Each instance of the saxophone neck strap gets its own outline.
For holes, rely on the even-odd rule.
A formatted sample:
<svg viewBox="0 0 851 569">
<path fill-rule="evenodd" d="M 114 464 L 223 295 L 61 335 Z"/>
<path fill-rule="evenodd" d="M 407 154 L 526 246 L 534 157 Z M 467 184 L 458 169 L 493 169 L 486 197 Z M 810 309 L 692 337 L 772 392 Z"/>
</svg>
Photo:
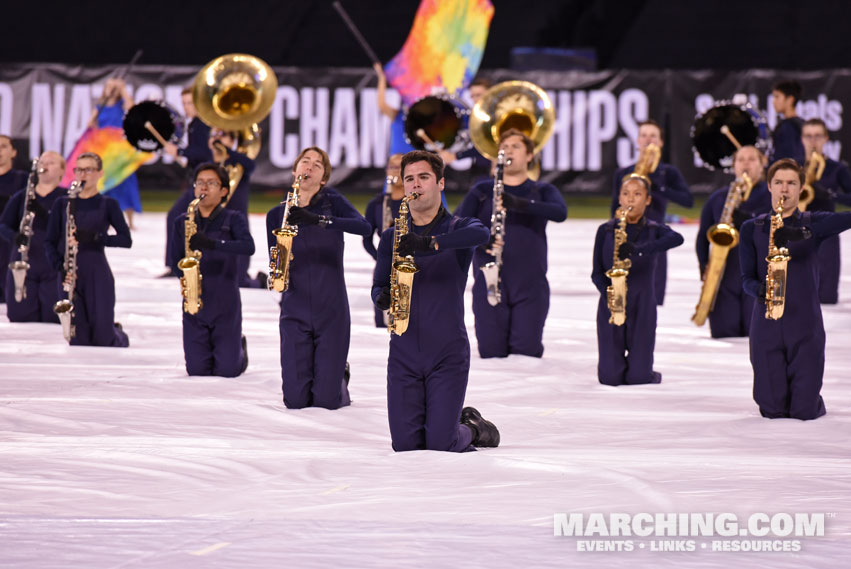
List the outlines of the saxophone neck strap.
<svg viewBox="0 0 851 569">
<path fill-rule="evenodd" d="M 428 225 L 424 226 L 420 234 L 423 235 L 429 235 L 434 228 L 442 221 L 444 217 L 448 215 L 448 212 L 445 207 L 441 205 L 437 213 L 432 221 Z"/>
</svg>

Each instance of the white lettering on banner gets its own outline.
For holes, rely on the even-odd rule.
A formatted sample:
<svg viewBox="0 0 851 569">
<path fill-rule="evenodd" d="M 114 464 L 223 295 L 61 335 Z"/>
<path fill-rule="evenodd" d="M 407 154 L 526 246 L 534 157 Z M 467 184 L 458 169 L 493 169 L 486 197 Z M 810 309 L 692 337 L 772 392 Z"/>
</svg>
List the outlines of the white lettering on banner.
<svg viewBox="0 0 851 569">
<path fill-rule="evenodd" d="M 12 134 L 11 127 L 13 103 L 14 99 L 12 89 L 10 85 L 6 83 L 0 83 L 0 134 L 10 135 Z"/>
<path fill-rule="evenodd" d="M 345 166 L 354 168 L 359 166 L 357 146 L 358 138 L 358 125 L 357 121 L 354 88 L 339 88 L 334 90 L 334 101 L 332 111 L 330 141 L 328 151 L 330 160 L 333 165 L 339 165 L 343 156 L 345 157 Z"/>
<path fill-rule="evenodd" d="M 136 103 L 149 100 L 163 100 L 163 89 L 157 84 L 146 83 L 139 86 L 136 90 L 134 97 Z"/>
<path fill-rule="evenodd" d="M 611 92 L 602 90 L 595 90 L 590 93 L 588 105 L 588 155 L 586 169 L 592 171 L 599 171 L 602 167 L 602 144 L 614 138 L 617 131 L 617 103 L 615 97 Z"/>
<path fill-rule="evenodd" d="M 821 93 L 814 99 L 804 99 L 796 103 L 796 113 L 805 120 L 812 118 L 820 118 L 824 120 L 829 131 L 837 131 L 841 129 L 843 124 L 842 114 L 843 112 L 843 106 L 840 101 L 832 99 L 828 99 L 827 95 Z M 773 106 L 773 95 L 769 94 L 766 98 L 766 107 L 767 121 L 770 128 L 774 129 L 778 121 L 778 115 Z"/>
<path fill-rule="evenodd" d="M 585 170 L 585 135 L 586 131 L 585 124 L 585 119 L 587 112 L 587 97 L 585 91 L 575 91 L 573 94 L 573 142 L 572 165 L 572 171 Z"/>
<path fill-rule="evenodd" d="M 73 85 L 71 89 L 71 95 L 64 135 L 64 143 L 62 151 L 63 156 L 70 156 L 73 149 L 79 139 L 88 127 L 92 116 L 92 102 L 91 87 L 82 83 L 81 85 Z"/>
<path fill-rule="evenodd" d="M 618 99 L 618 119 L 621 129 L 626 135 L 617 139 L 616 159 L 619 168 L 636 162 L 638 157 L 636 142 L 638 137 L 639 123 L 645 121 L 649 118 L 649 101 L 646 93 L 636 88 L 630 88 L 622 91 Z"/>
<path fill-rule="evenodd" d="M 570 155 L 571 143 L 570 139 L 571 127 L 571 91 L 560 91 L 556 92 L 548 91 L 548 95 L 555 105 L 556 113 L 553 130 L 553 137 L 545 146 L 542 152 L 542 168 L 549 170 L 569 170 L 571 164 Z"/>
<path fill-rule="evenodd" d="M 42 152 L 42 148 L 59 152 L 62 150 L 62 133 L 64 124 L 65 84 L 57 84 L 53 86 L 53 91 L 51 95 L 51 85 L 47 83 L 34 83 L 32 89 L 32 111 L 30 123 L 30 159 L 38 157 Z"/>
<path fill-rule="evenodd" d="M 361 167 L 385 167 L 389 150 L 389 141 L 390 119 L 380 112 L 377 102 L 377 93 L 375 89 L 371 88 L 362 90 L 360 94 L 360 117 L 359 162 Z M 388 90 L 388 101 L 390 93 Z"/>
<path fill-rule="evenodd" d="M 323 149 L 328 149 L 329 89 L 324 87 L 316 88 L 305 87 L 301 89 L 300 136 L 301 148 L 316 146 Z"/>
<path fill-rule="evenodd" d="M 288 168 L 293 164 L 300 150 L 299 145 L 298 134 L 286 134 L 285 121 L 299 118 L 299 95 L 295 88 L 288 86 L 279 86 L 277 90 L 275 100 L 270 113 L 269 122 L 269 158 L 272 165 L 278 168 Z"/>
</svg>

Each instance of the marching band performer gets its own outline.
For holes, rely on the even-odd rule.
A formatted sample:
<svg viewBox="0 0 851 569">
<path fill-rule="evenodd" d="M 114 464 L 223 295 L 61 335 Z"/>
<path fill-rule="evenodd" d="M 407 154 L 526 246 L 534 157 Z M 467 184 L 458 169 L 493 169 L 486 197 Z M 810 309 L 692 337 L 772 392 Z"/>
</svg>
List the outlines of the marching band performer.
<svg viewBox="0 0 851 569">
<path fill-rule="evenodd" d="M 748 336 L 753 304 L 753 298 L 743 292 L 738 246 L 729 250 L 713 308 L 708 316 L 711 337 L 716 338 Z M 742 179 L 743 174 L 747 174 L 753 185 L 747 200 L 740 203 L 733 213 L 732 221 L 736 229 L 740 230 L 742 224 L 756 215 L 769 212 L 771 208 L 771 198 L 764 178 L 764 174 L 767 163 L 765 156 L 754 146 L 744 146 L 736 151 L 733 164 L 736 180 Z M 705 272 L 710 256 L 710 244 L 706 231 L 720 221 L 730 189 L 723 186 L 711 194 L 702 210 L 696 241 L 696 250 L 701 278 L 705 279 Z"/>
<path fill-rule="evenodd" d="M 771 166 L 767 175 L 773 210 L 779 210 L 782 197 L 782 227 L 772 221 L 773 214 L 764 214 L 744 223 L 741 230 L 740 257 L 744 290 L 759 301 L 755 302 L 750 329 L 750 356 L 754 374 L 753 397 L 763 417 L 778 418 L 814 419 L 826 414 L 825 406 L 820 393 L 823 378 L 825 355 L 825 334 L 818 294 L 817 250 L 820 242 L 851 227 L 851 212 L 800 212 L 797 207 L 805 173 L 793 159 L 782 159 Z M 773 233 L 774 246 L 788 248 L 785 283 L 781 286 L 768 286 L 766 256 Z M 782 306 L 781 317 L 769 318 L 767 307 Z M 766 295 L 775 299 L 770 305 L 766 302 Z"/>
<path fill-rule="evenodd" d="M 679 170 L 672 165 L 660 162 L 655 170 L 647 175 L 651 182 L 651 202 L 646 214 L 647 218 L 661 224 L 665 224 L 665 215 L 668 202 L 672 201 L 684 207 L 693 207 L 694 199 L 687 184 Z M 651 119 L 640 123 L 637 142 L 638 149 L 643 152 L 651 144 L 658 146 L 660 150 L 665 146 L 661 127 L 657 122 Z M 664 300 L 667 274 L 667 254 L 662 254 L 657 259 L 655 285 L 656 300 L 658 305 L 662 305 Z M 636 163 L 618 170 L 614 173 L 611 212 L 613 216 L 618 207 L 620 191 L 624 177 L 635 171 Z"/>
<path fill-rule="evenodd" d="M 825 162 L 824 169 L 820 179 L 812 183 L 814 194 L 812 202 L 806 208 L 810 211 L 835 211 L 836 202 L 851 206 L 851 173 L 847 165 L 824 156 L 824 147 L 829 138 L 829 133 L 825 122 L 817 117 L 806 121 L 802 128 L 802 139 L 805 157 L 809 160 L 814 151 L 822 156 Z M 840 268 L 840 243 L 838 235 L 834 235 L 823 239 L 818 250 L 819 264 L 819 299 L 822 304 L 837 304 L 838 295 Z"/>
<path fill-rule="evenodd" d="M 241 301 L 238 282 L 240 273 L 237 264 L 238 255 L 252 255 L 256 248 L 248 228 L 248 221 L 241 212 L 224 208 L 223 204 L 229 192 L 228 176 L 224 169 L 212 162 L 197 166 L 194 184 L 195 197 L 200 200 L 193 215 L 197 231 L 189 240 L 189 248 L 193 251 L 200 251 L 201 297 L 202 306 L 195 315 L 183 311 L 183 343 L 187 373 L 191 375 L 206 376 L 236 377 L 244 372 L 248 363 L 246 340 L 242 333 Z M 185 241 L 188 212 L 184 213 L 175 220 L 173 250 L 170 257 L 174 260 L 173 271 L 179 272 L 178 261 L 187 253 Z"/>
<path fill-rule="evenodd" d="M 17 153 L 9 136 L 0 134 L 0 213 L 4 211 L 5 206 L 14 193 L 26 186 L 27 173 L 13 168 L 13 163 Z M 5 295 L 4 290 L 8 265 L 8 260 L 15 245 L 7 239 L 0 238 L 0 287 L 0 304 L 4 301 Z"/>
<path fill-rule="evenodd" d="M 525 134 L 515 129 L 508 129 L 500 136 L 499 149 L 505 152 L 503 205 L 507 211 L 501 282 L 501 302 L 493 306 L 488 301 L 487 284 L 480 268 L 493 259 L 485 251 L 486 247 L 476 248 L 473 261 L 474 269 L 473 308 L 479 355 L 483 358 L 505 357 L 511 354 L 541 357 L 544 350 L 542 339 L 544 326 L 549 308 L 549 285 L 547 279 L 547 249 L 546 226 L 548 221 L 561 222 L 567 218 L 567 207 L 559 191 L 552 184 L 536 182 L 528 178 L 528 167 L 534 156 L 534 144 Z M 493 181 L 487 180 L 473 186 L 456 210 L 457 217 L 477 217 L 486 227 L 490 227 L 493 208 Z"/>
<path fill-rule="evenodd" d="M 398 237 L 398 256 L 413 256 L 419 271 L 415 274 L 410 296 L 409 326 L 401 335 L 391 334 L 387 376 L 387 405 L 392 447 L 395 451 L 424 450 L 463 452 L 477 447 L 494 447 L 499 445 L 499 431 L 473 407 L 463 407 L 469 372 L 470 349 L 464 322 L 463 297 L 472 256 L 472 248 L 488 241 L 488 230 L 476 219 L 453 216 L 442 206 L 441 195 L 444 186 L 443 163 L 438 154 L 422 151 L 411 151 L 402 158 L 402 176 L 406 195 L 420 194 L 408 203 L 410 214 L 410 231 Z M 373 281 L 372 298 L 378 309 L 390 309 L 392 298 L 390 275 L 396 235 L 393 227 L 382 233 Z"/>
<path fill-rule="evenodd" d="M 27 237 L 19 233 L 22 219 L 28 210 L 34 214 L 27 261 L 29 265 L 24 283 L 26 294 L 19 302 L 15 297 L 15 287 L 11 270 L 6 278 L 5 291 L 9 322 L 45 322 L 58 323 L 59 319 L 53 311 L 54 304 L 59 300 L 60 280 L 59 272 L 47 262 L 45 254 L 45 241 L 50 213 L 59 198 L 66 195 L 66 189 L 57 186 L 65 172 L 65 160 L 57 152 L 47 151 L 38 159 L 34 198 L 26 203 L 27 187 L 13 195 L 0 218 L 0 239 L 12 244 L 12 255 L 1 260 L 6 268 L 10 261 L 20 261 L 21 257 L 18 247 L 27 243 Z"/>
<path fill-rule="evenodd" d="M 802 86 L 796 81 L 782 81 L 775 84 L 772 89 L 772 103 L 775 111 L 783 117 L 776 125 L 772 134 L 773 144 L 773 151 L 772 160 L 777 161 L 784 158 L 791 158 L 796 160 L 799 164 L 803 164 L 805 160 L 803 144 L 801 138 L 803 119 L 796 114 L 796 105 L 802 94 Z"/>
<path fill-rule="evenodd" d="M 349 405 L 347 359 L 350 337 L 350 314 L 343 268 L 344 232 L 367 237 L 371 226 L 346 198 L 335 189 L 326 185 L 331 174 L 331 162 L 326 152 L 316 147 L 309 147 L 302 151 L 293 165 L 292 173 L 294 178 L 301 176 L 299 191 L 299 207 L 290 208 L 287 223 L 298 226 L 298 234 L 292 241 L 292 260 L 289 267 L 289 286 L 282 294 L 280 318 L 281 356 L 283 398 L 286 408 L 295 409 L 313 406 L 334 409 Z M 279 205 L 268 212 L 266 220 L 269 249 L 276 246 L 274 230 L 282 226 L 285 205 Z"/>
<path fill-rule="evenodd" d="M 683 243 L 683 237 L 662 223 L 649 219 L 645 212 L 652 202 L 650 179 L 631 173 L 621 184 L 618 213 L 624 217 L 624 227 L 619 227 L 619 217 L 600 225 L 596 234 L 593 258 L 592 281 L 601 294 L 597 310 L 598 366 L 598 379 L 601 384 L 615 386 L 661 382 L 661 374 L 653 370 L 653 354 L 655 343 L 657 312 L 654 281 L 657 275 L 655 267 L 664 252 Z M 625 320 L 620 326 L 610 322 L 611 312 L 609 306 L 607 289 L 612 283 L 606 272 L 613 267 L 615 232 L 625 230 L 625 240 L 619 247 L 617 255 L 620 260 L 629 259 L 625 313 Z"/>
<path fill-rule="evenodd" d="M 77 333 L 71 340 L 71 345 L 127 347 L 129 343 L 128 337 L 119 323 L 114 322 L 115 289 L 113 276 L 103 247 L 131 247 L 132 241 L 129 229 L 117 201 L 98 192 L 96 183 L 104 175 L 101 157 L 94 153 L 83 153 L 77 159 L 74 171 L 76 181 L 84 183 L 81 193 L 76 199 L 75 219 L 77 228 L 70 244 L 78 246 L 76 285 L 74 292 L 74 323 Z M 50 266 L 57 270 L 62 270 L 65 246 L 66 208 L 69 197 L 62 197 L 54 204 L 49 217 L 45 249 Z M 115 230 L 115 234 L 107 233 L 110 226 Z M 66 280 L 71 276 L 65 275 Z"/>
</svg>

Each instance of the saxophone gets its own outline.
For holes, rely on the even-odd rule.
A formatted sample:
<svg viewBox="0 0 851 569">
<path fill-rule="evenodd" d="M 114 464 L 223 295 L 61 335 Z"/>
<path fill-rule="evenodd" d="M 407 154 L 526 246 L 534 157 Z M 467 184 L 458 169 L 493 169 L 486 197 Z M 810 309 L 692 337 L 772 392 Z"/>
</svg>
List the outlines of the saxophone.
<svg viewBox="0 0 851 569">
<path fill-rule="evenodd" d="M 781 196 L 775 209 L 775 213 L 771 217 L 768 255 L 765 260 L 768 263 L 765 282 L 766 290 L 765 298 L 766 308 L 765 318 L 778 321 L 783 316 L 785 305 L 785 298 L 787 282 L 787 265 L 791 259 L 788 248 L 776 246 L 774 240 L 775 231 L 784 226 L 782 215 L 785 198 Z"/>
<path fill-rule="evenodd" d="M 195 315 L 203 307 L 202 294 L 202 276 L 200 268 L 201 251 L 193 251 L 190 246 L 190 240 L 197 232 L 197 226 L 195 219 L 199 203 L 206 196 L 203 194 L 191 202 L 187 209 L 187 215 L 185 223 L 185 257 L 178 262 L 178 268 L 184 273 L 180 279 L 181 293 L 184 299 L 183 308 L 186 313 Z"/>
<path fill-rule="evenodd" d="M 30 203 L 36 199 L 35 188 L 38 183 L 38 174 L 44 171 L 38 168 L 38 158 L 33 160 L 27 184 L 23 213 L 19 228 L 19 234 L 26 236 L 26 242 L 17 247 L 20 254 L 20 260 L 9 263 L 9 269 L 12 273 L 14 285 L 14 297 L 16 302 L 20 302 L 26 298 L 26 289 L 25 285 L 26 275 L 30 267 L 28 260 L 29 250 L 32 241 L 35 213 L 29 210 Z"/>
<path fill-rule="evenodd" d="M 71 185 L 68 191 L 68 200 L 66 208 L 65 243 L 65 251 L 63 268 L 66 276 L 62 286 L 67 295 L 67 299 L 61 299 L 55 303 L 53 309 L 59 318 L 64 337 L 69 343 L 76 333 L 73 322 L 74 312 L 73 298 L 77 277 L 77 265 L 78 243 L 70 244 L 71 239 L 75 238 L 76 228 L 75 215 L 76 199 L 86 182 L 79 182 L 75 180 Z"/>
<path fill-rule="evenodd" d="M 482 265 L 481 270 L 484 276 L 487 289 L 487 301 L 492 306 L 496 306 L 501 302 L 500 279 L 500 273 L 502 265 L 502 255 L 504 246 L 505 232 L 506 210 L 502 201 L 504 191 L 503 174 L 506 161 L 504 150 L 499 150 L 497 157 L 497 161 L 493 191 L 493 203 L 491 221 L 492 246 L 486 252 L 494 257 L 494 260 Z"/>
<path fill-rule="evenodd" d="M 610 313 L 609 323 L 618 326 L 624 325 L 626 319 L 627 285 L 627 278 L 631 264 L 631 259 L 619 259 L 619 248 L 627 239 L 626 228 L 628 212 L 632 210 L 631 206 L 626 209 L 621 208 L 615 213 L 619 219 L 617 227 L 614 232 L 613 263 L 611 268 L 605 274 L 611 279 L 611 285 L 607 287 L 607 302 Z"/>
<path fill-rule="evenodd" d="M 645 177 L 646 178 L 656 170 L 661 158 L 661 150 L 658 145 L 651 143 L 641 150 L 636 164 L 632 172 L 624 176 L 623 180 L 626 180 L 628 176 L 632 174 Z"/>
<path fill-rule="evenodd" d="M 409 229 L 408 220 L 408 202 L 419 197 L 419 193 L 412 193 L 411 195 L 403 197 L 400 207 L 399 214 L 395 221 L 394 236 L 390 277 L 391 302 L 388 313 L 388 330 L 391 334 L 402 335 L 407 329 L 409 324 L 411 295 L 414 275 L 419 269 L 415 263 L 413 256 L 400 257 L 397 251 L 402 236 L 408 233 Z"/>
<path fill-rule="evenodd" d="M 819 152 L 813 151 L 807 163 L 806 168 L 805 181 L 800 196 L 798 204 L 798 209 L 803 212 L 813 200 L 815 196 L 815 191 L 813 187 L 813 183 L 818 182 L 822 177 L 826 164 L 824 157 Z"/>
<path fill-rule="evenodd" d="M 753 183 L 747 173 L 743 173 L 741 179 L 734 180 L 729 189 L 719 222 L 707 230 L 707 238 L 711 244 L 710 258 L 705 270 L 700 296 L 692 320 L 696 325 L 701 326 L 705 323 L 709 313 L 713 310 L 721 279 L 725 269 L 727 257 L 731 249 L 737 246 L 739 239 L 739 234 L 733 223 L 733 213 L 740 204 L 749 198 Z"/>
<path fill-rule="evenodd" d="M 288 218 L 291 207 L 299 207 L 299 191 L 302 178 L 300 174 L 292 184 L 292 191 L 288 193 L 286 201 L 281 203 L 285 206 L 283 214 L 281 227 L 272 231 L 276 238 L 276 244 L 270 248 L 270 254 L 269 277 L 267 281 L 267 289 L 282 293 L 288 289 L 289 281 L 289 271 L 290 263 L 293 258 L 291 250 L 293 238 L 298 235 L 298 226 L 288 224 Z"/>
</svg>

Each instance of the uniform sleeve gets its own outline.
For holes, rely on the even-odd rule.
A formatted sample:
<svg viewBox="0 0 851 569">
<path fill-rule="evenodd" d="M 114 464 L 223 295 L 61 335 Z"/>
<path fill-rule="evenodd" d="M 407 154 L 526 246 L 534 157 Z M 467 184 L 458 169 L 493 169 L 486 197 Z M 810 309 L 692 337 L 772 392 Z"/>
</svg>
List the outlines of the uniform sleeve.
<svg viewBox="0 0 851 569">
<path fill-rule="evenodd" d="M 835 198 L 837 202 L 847 206 L 851 206 L 851 172 L 848 167 L 844 163 L 840 163 L 837 175 L 837 184 L 839 190 Z"/>
<path fill-rule="evenodd" d="M 277 242 L 273 231 L 280 227 L 282 221 L 277 212 L 281 210 L 281 206 L 277 206 L 268 212 L 266 218 L 266 225 L 267 247 L 269 251 L 274 246 L 275 246 Z"/>
<path fill-rule="evenodd" d="M 541 216 L 551 221 L 558 222 L 564 221 L 567 217 L 567 206 L 559 190 L 550 184 L 541 184 L 539 188 L 541 193 L 542 200 L 530 200 L 530 202 L 523 212 L 527 214 Z"/>
<path fill-rule="evenodd" d="M 671 249 L 680 245 L 684 242 L 683 236 L 666 225 L 658 224 L 657 236 L 655 240 L 636 246 L 636 253 L 641 256 L 656 254 Z"/>
<path fill-rule="evenodd" d="M 45 243 L 45 253 L 49 267 L 51 267 L 57 270 L 61 269 L 64 258 L 64 252 L 60 248 L 64 233 L 64 218 L 67 201 L 67 197 L 58 200 L 52 209 L 48 221 L 48 228 Z"/>
<path fill-rule="evenodd" d="M 16 192 L 7 203 L 0 216 L 0 239 L 10 242 L 14 241 L 16 235 L 20 227 L 20 223 L 22 215 L 22 204 L 23 192 Z"/>
<path fill-rule="evenodd" d="M 758 268 L 753 236 L 756 225 L 751 219 L 742 225 L 740 232 L 739 255 L 743 288 L 746 293 L 753 297 L 758 298 L 763 276 L 758 274 Z"/>
<path fill-rule="evenodd" d="M 229 159 L 243 167 L 243 177 L 246 178 L 251 176 L 256 167 L 256 161 L 242 153 L 229 148 L 227 150 Z"/>
<path fill-rule="evenodd" d="M 247 218 L 240 212 L 233 212 L 231 220 L 231 240 L 222 240 L 217 244 L 216 249 L 217 250 L 233 254 L 250 256 L 254 254 L 255 250 L 255 243 L 250 233 Z"/>
<path fill-rule="evenodd" d="M 338 194 L 334 196 L 332 203 L 332 209 L 331 224 L 326 227 L 326 229 L 333 230 L 339 230 L 344 232 L 364 236 L 371 235 L 372 230 L 370 224 L 344 196 Z"/>
<path fill-rule="evenodd" d="M 700 223 L 697 234 L 695 246 L 698 262 L 702 273 L 709 260 L 710 243 L 707 237 L 707 231 L 714 222 L 712 210 L 713 201 L 711 196 L 704 205 L 701 212 Z"/>
<path fill-rule="evenodd" d="M 373 199 L 367 204 L 365 218 L 370 225 L 370 234 L 363 237 L 363 246 L 366 251 L 373 259 L 377 259 L 377 250 L 374 245 L 374 235 L 377 229 L 378 229 L 374 222 L 376 218 L 376 209 L 378 206 L 378 199 Z"/>
<path fill-rule="evenodd" d="M 785 158 L 791 158 L 800 161 L 801 152 L 799 147 L 802 143 L 800 138 L 800 134 L 791 121 L 787 119 L 780 122 L 774 132 L 773 139 L 773 157 L 772 162 Z"/>
<path fill-rule="evenodd" d="M 665 198 L 684 207 L 691 208 L 694 203 L 694 199 L 687 184 L 679 170 L 675 167 L 666 165 L 663 172 L 654 172 L 650 177 L 653 183 L 652 191 Z"/>
<path fill-rule="evenodd" d="M 374 270 L 373 281 L 371 292 L 371 297 L 374 303 L 384 287 L 390 286 L 390 275 L 394 228 L 389 228 L 382 233 L 377 252 L 377 262 Z"/>
<path fill-rule="evenodd" d="M 476 187 L 470 189 L 454 212 L 455 215 L 461 218 L 474 217 L 479 217 L 480 205 L 483 196 Z"/>
<path fill-rule="evenodd" d="M 110 199 L 107 203 L 107 216 L 109 224 L 116 230 L 116 234 L 107 234 L 103 236 L 104 245 L 108 247 L 115 247 L 130 248 L 132 245 L 132 239 L 128 225 L 117 201 Z"/>
<path fill-rule="evenodd" d="M 851 212 L 841 212 L 837 213 L 829 212 L 812 212 L 810 228 L 815 238 L 820 240 L 837 234 L 851 228 Z"/>
<path fill-rule="evenodd" d="M 605 236 L 605 223 L 598 228 L 595 240 L 593 252 L 591 279 L 597 289 L 601 294 L 605 294 L 609 283 L 609 279 L 605 274 L 606 270 L 603 258 L 603 243 Z"/>
<path fill-rule="evenodd" d="M 182 213 L 173 221 L 173 238 L 171 242 L 172 249 L 171 254 L 172 264 L 171 268 L 172 272 L 179 275 L 181 272 L 178 266 L 179 261 L 184 257 L 186 252 L 185 247 L 185 225 L 186 213 Z"/>
<path fill-rule="evenodd" d="M 473 145 L 471 147 L 456 154 L 456 159 L 473 158 L 473 166 L 480 168 L 489 168 L 491 164 L 491 161 L 480 153 L 478 151 Z"/>
<path fill-rule="evenodd" d="M 490 234 L 489 230 L 477 218 L 469 217 L 459 219 L 451 232 L 435 236 L 436 241 L 438 246 L 438 250 L 450 249 L 473 248 L 485 243 L 489 240 Z"/>
</svg>

